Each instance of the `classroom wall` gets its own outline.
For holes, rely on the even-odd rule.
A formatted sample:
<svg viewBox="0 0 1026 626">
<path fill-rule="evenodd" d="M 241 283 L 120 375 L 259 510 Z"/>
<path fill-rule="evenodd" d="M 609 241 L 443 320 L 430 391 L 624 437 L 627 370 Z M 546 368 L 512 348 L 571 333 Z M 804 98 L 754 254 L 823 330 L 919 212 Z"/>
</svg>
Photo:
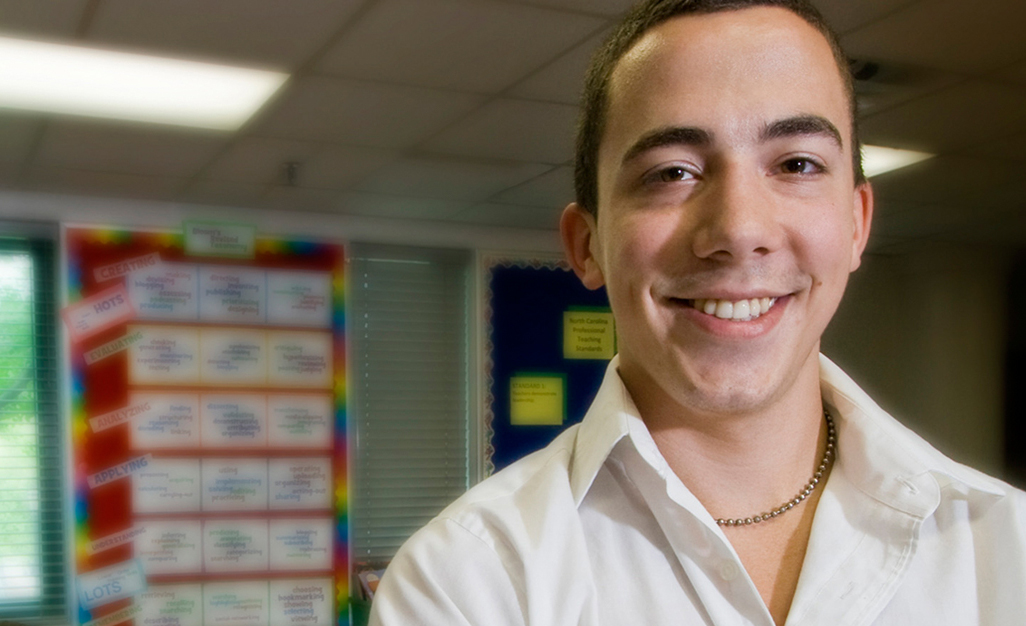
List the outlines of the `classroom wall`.
<svg viewBox="0 0 1026 626">
<path fill-rule="evenodd" d="M 891 255 L 867 255 L 861 268 L 853 275 L 844 301 L 823 339 L 823 352 L 848 371 L 882 406 L 954 459 L 1001 476 L 1004 458 L 1004 364 L 1006 344 L 1007 279 L 1012 257 L 1005 251 L 983 246 L 948 244 L 922 244 Z"/>
<path fill-rule="evenodd" d="M 987 247 L 950 244 L 922 244 L 891 254 L 866 254 L 862 267 L 853 275 L 844 301 L 824 338 L 823 351 L 841 365 L 888 410 L 952 457 L 998 475 L 1003 467 L 1003 364 L 1006 342 L 1006 283 L 1011 261 L 1009 253 Z M 183 219 L 216 219 L 254 223 L 262 231 L 330 239 L 425 246 L 534 253 L 560 251 L 557 232 L 298 212 L 232 208 L 0 191 L 0 218 L 140 227 L 178 227 Z"/>
</svg>

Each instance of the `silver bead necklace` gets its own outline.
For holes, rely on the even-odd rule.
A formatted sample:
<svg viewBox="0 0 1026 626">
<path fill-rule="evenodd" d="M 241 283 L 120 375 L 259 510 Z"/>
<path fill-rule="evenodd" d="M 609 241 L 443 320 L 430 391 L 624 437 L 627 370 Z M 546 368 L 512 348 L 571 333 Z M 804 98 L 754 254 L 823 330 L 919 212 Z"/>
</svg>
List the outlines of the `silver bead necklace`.
<svg viewBox="0 0 1026 626">
<path fill-rule="evenodd" d="M 717 519 L 716 523 L 721 526 L 745 526 L 759 523 L 776 517 L 790 510 L 804 501 L 814 490 L 821 480 L 823 475 L 835 456 L 836 438 L 836 431 L 832 417 L 825 408 L 824 415 L 827 425 L 827 440 L 824 455 L 816 471 L 804 488 L 794 497 L 772 511 L 751 517 L 741 518 Z"/>
</svg>

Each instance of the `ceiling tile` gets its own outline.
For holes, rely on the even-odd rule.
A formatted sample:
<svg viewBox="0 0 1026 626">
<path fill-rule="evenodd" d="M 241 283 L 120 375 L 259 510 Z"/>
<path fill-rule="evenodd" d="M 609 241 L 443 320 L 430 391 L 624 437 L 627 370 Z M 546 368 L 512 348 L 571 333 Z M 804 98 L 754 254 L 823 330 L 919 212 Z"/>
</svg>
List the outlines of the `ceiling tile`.
<svg viewBox="0 0 1026 626">
<path fill-rule="evenodd" d="M 13 162 L 0 161 L 0 189 L 15 189 L 21 187 L 21 163 Z"/>
<path fill-rule="evenodd" d="M 42 123 L 38 117 L 25 115 L 0 115 L 0 162 L 9 163 L 19 163 L 27 158 L 35 142 Z"/>
<path fill-rule="evenodd" d="M 848 54 L 853 57 L 928 66 L 938 69 L 963 73 L 984 73 L 1026 57 L 1026 37 L 1021 36 L 1026 19 L 1026 3 L 1019 0 L 977 0 L 970 3 L 963 0 L 932 0 L 916 2 L 878 21 L 873 22 L 844 36 L 842 42 Z"/>
<path fill-rule="evenodd" d="M 307 142 L 248 137 L 235 143 L 202 173 L 205 179 L 267 185 L 287 183 L 286 163 L 296 163 L 297 186 L 334 189 L 348 188 L 370 173 L 395 159 L 397 153 L 378 149 L 337 146 Z"/>
<path fill-rule="evenodd" d="M 474 161 L 442 157 L 418 157 L 403 159 L 380 170 L 358 186 L 356 190 L 389 194 L 476 202 L 481 201 L 500 191 L 528 180 L 550 169 L 547 165 L 527 163 L 501 163 Z"/>
<path fill-rule="evenodd" d="M 1019 130 L 1026 126 L 1026 89 L 973 80 L 968 81 L 877 114 L 868 116 L 861 121 L 862 139 L 867 143 L 935 152 L 977 144 L 982 140 Z"/>
<path fill-rule="evenodd" d="M 530 4 L 558 9 L 611 17 L 620 15 L 626 12 L 638 0 L 529 0 Z M 523 3 L 523 0 L 502 0 Z"/>
<path fill-rule="evenodd" d="M 1026 212 L 1025 207 L 1021 207 L 1017 210 L 989 216 L 985 219 L 979 219 L 969 226 L 966 233 L 966 237 L 972 237 L 980 241 L 1003 244 L 1011 244 L 1020 250 L 1026 242 Z"/>
<path fill-rule="evenodd" d="M 1026 85 L 1026 61 L 1022 61 L 1013 64 L 1000 70 L 995 74 L 994 79 L 1001 80 Z"/>
<path fill-rule="evenodd" d="M 873 188 L 880 204 L 885 207 L 889 203 L 924 203 L 981 209 L 1004 201 L 1000 194 L 1003 187 L 1022 180 L 1021 165 L 1015 162 L 959 156 L 944 156 L 931 159 L 906 168 L 872 178 Z"/>
<path fill-rule="evenodd" d="M 900 210 L 886 211 L 874 219 L 872 237 L 878 234 L 885 238 L 924 239 L 938 239 L 953 240 L 958 239 L 981 218 L 980 212 L 961 206 L 942 204 L 903 205 Z"/>
<path fill-rule="evenodd" d="M 371 147 L 406 148 L 427 137 L 480 105 L 483 97 L 435 90 L 320 77 L 307 77 L 298 81 L 271 111 L 253 126 L 253 134 L 282 138 L 337 142 Z"/>
<path fill-rule="evenodd" d="M 603 22 L 595 18 L 520 5 L 470 0 L 383 0 L 370 8 L 316 66 L 314 71 L 346 77 L 483 93 L 496 93 L 525 76 L 597 29 Z"/>
<path fill-rule="evenodd" d="M 456 218 L 461 222 L 492 226 L 499 226 L 532 229 L 558 230 L 560 210 L 508 204 L 481 204 L 473 207 L 459 214 Z"/>
<path fill-rule="evenodd" d="M 874 65 L 874 74 L 868 79 L 856 80 L 855 85 L 859 108 L 860 118 L 865 118 L 882 111 L 893 108 L 901 104 L 939 92 L 965 82 L 965 77 L 957 74 L 916 66 L 907 66 L 892 63 L 883 65 Z"/>
<path fill-rule="evenodd" d="M 25 176 L 25 187 L 49 192 L 70 193 L 97 196 L 123 197 L 153 199 L 170 199 L 186 183 L 188 179 L 166 176 L 148 176 L 57 167 L 37 167 L 31 169 Z"/>
<path fill-rule="evenodd" d="M 246 137 L 235 142 L 201 173 L 203 177 L 215 180 L 268 185 L 274 182 L 283 182 L 285 177 L 284 166 L 286 162 L 304 162 L 321 147 L 319 144 L 296 141 L 269 139 L 256 137 Z"/>
<path fill-rule="evenodd" d="M 323 212 L 334 212 L 334 207 L 337 203 L 341 193 L 335 190 L 298 187 L 292 187 L 277 185 L 271 188 L 261 199 L 261 205 L 276 209 Z"/>
<path fill-rule="evenodd" d="M 0 0 L 0 29 L 5 35 L 65 39 L 73 37 L 83 16 L 87 0 L 47 0 L 43 2 L 27 0 Z"/>
<path fill-rule="evenodd" d="M 180 201 L 202 204 L 210 204 L 224 206 L 246 207 L 259 205 L 260 199 L 268 190 L 268 186 L 264 185 L 234 182 L 229 181 L 204 179 L 192 182 L 176 197 Z"/>
<path fill-rule="evenodd" d="M 338 146 L 326 146 L 307 161 L 301 164 L 299 172 L 299 182 L 300 186 L 341 190 L 351 188 L 370 174 L 395 161 L 398 157 L 397 153 L 384 150 Z"/>
<path fill-rule="evenodd" d="M 568 52 L 512 88 L 508 93 L 513 96 L 577 105 L 579 102 L 585 74 L 590 63 L 592 55 L 610 34 L 610 30 L 604 30 Z"/>
<path fill-rule="evenodd" d="M 572 156 L 573 135 L 577 116 L 577 108 L 572 106 L 510 99 L 500 99 L 489 103 L 426 143 L 426 149 L 446 154 L 558 164 L 568 161 Z"/>
<path fill-rule="evenodd" d="M 965 154 L 986 159 L 996 159 L 1017 161 L 1021 162 L 1026 161 L 1026 131 L 1003 136 L 996 139 L 978 144 L 965 150 Z"/>
<path fill-rule="evenodd" d="M 903 249 L 907 244 L 909 240 L 901 237 L 879 236 L 874 232 L 871 236 L 863 255 L 863 259 L 866 259 L 868 255 L 879 254 L 883 255 L 900 254 Z"/>
<path fill-rule="evenodd" d="M 136 125 L 123 126 L 62 121 L 54 121 L 49 123 L 33 164 L 48 167 L 58 167 L 128 174 L 137 174 L 166 177 L 189 177 L 199 171 L 226 143 L 227 139 L 219 135 L 172 130 L 159 127 Z"/>
<path fill-rule="evenodd" d="M 832 28 L 839 33 L 845 33 L 886 16 L 921 0 L 812 0 L 813 4 L 818 8 Z"/>
<path fill-rule="evenodd" d="M 499 193 L 492 200 L 499 203 L 506 203 L 553 209 L 564 207 L 574 199 L 573 168 L 568 166 L 561 166 L 550 170 L 544 174 L 522 184 Z"/>
<path fill-rule="evenodd" d="M 379 217 L 440 220 L 449 218 L 467 208 L 467 203 L 438 199 L 432 199 L 357 192 L 345 193 L 336 205 L 338 211 L 346 214 Z"/>
<path fill-rule="evenodd" d="M 258 64 L 274 69 L 290 70 L 304 62 L 363 4 L 363 0 L 216 0 L 102 0 L 88 33 L 88 39 L 95 43 L 125 46 L 148 52 L 222 61 Z"/>
</svg>

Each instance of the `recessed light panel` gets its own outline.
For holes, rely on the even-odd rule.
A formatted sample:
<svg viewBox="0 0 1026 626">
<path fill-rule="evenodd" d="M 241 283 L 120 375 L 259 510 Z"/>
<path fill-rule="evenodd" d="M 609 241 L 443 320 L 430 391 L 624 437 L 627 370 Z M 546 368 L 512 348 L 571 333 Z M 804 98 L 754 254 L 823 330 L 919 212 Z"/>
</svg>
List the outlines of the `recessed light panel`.
<svg viewBox="0 0 1026 626">
<path fill-rule="evenodd" d="M 221 130 L 235 130 L 252 116 L 282 85 L 288 76 L 283 73 L 34 41 L 0 37 L 0 107 L 43 112 L 158 123 Z"/>
<path fill-rule="evenodd" d="M 864 145 L 862 149 L 863 167 L 866 177 L 871 177 L 911 165 L 933 157 L 933 154 L 878 146 Z"/>
</svg>

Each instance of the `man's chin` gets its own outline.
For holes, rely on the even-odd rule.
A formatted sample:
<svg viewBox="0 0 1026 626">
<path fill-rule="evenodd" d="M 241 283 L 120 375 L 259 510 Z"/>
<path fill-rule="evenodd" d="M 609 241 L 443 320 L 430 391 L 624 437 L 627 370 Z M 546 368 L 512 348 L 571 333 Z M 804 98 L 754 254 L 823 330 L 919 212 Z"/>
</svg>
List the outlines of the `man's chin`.
<svg viewBox="0 0 1026 626">
<path fill-rule="evenodd" d="M 785 383 L 779 376 L 779 368 L 740 368 L 735 366 L 725 368 L 715 376 L 712 372 L 705 372 L 703 376 L 694 376 L 682 371 L 679 384 L 670 386 L 672 395 L 683 408 L 703 413 L 712 414 L 738 415 L 757 412 L 771 405 L 778 399 Z"/>
</svg>

